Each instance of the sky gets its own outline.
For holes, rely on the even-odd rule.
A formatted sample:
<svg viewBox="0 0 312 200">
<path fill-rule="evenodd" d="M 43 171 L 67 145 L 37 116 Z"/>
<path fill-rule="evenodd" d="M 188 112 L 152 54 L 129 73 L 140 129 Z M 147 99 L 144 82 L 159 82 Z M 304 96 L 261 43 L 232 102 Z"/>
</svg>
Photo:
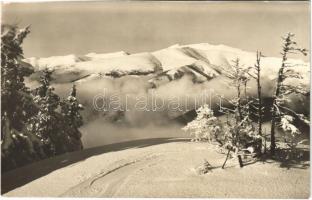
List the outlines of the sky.
<svg viewBox="0 0 312 200">
<path fill-rule="evenodd" d="M 177 44 L 188 44 L 199 43 L 222 44 L 250 51 L 261 50 L 266 56 L 278 56 L 281 48 L 281 36 L 288 32 L 296 33 L 298 44 L 309 49 L 310 43 L 310 11 L 309 2 L 174 2 L 133 2 L 125 1 L 107 2 L 66 2 L 32 3 L 14 3 L 2 5 L 2 23 L 12 23 L 17 24 L 21 27 L 31 24 L 31 32 L 23 44 L 25 57 L 43 57 L 72 54 L 83 55 L 90 52 L 103 53 L 119 51 L 125 51 L 131 53 L 153 51 Z"/>
</svg>

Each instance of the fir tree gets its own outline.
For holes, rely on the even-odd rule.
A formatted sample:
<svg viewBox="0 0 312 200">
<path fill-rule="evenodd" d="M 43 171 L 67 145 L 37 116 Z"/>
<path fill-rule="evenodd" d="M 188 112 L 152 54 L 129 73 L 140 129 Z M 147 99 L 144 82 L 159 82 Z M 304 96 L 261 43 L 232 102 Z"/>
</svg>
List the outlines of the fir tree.
<svg viewBox="0 0 312 200">
<path fill-rule="evenodd" d="M 69 134 L 69 138 L 73 146 L 73 150 L 82 149 L 82 144 L 80 140 L 81 136 L 79 129 L 83 124 L 83 119 L 80 113 L 81 110 L 83 110 L 83 107 L 78 101 L 76 94 L 77 93 L 75 83 L 72 87 L 70 94 L 66 99 L 61 102 L 61 113 L 67 126 L 71 129 L 68 134 Z"/>
<path fill-rule="evenodd" d="M 29 92 L 23 81 L 25 76 L 29 76 L 34 71 L 25 65 L 21 60 L 23 57 L 23 52 L 21 46 L 24 39 L 30 31 L 28 27 L 19 31 L 16 26 L 2 25 L 1 46 L 1 98 L 2 114 L 2 118 L 4 118 L 4 114 L 9 121 L 10 125 L 17 130 L 21 130 L 24 123 L 28 116 L 26 115 L 29 113 L 26 109 L 27 105 L 24 104 L 28 103 L 25 101 L 27 96 L 23 96 Z"/>
<path fill-rule="evenodd" d="M 67 98 L 68 99 L 63 100 L 61 104 L 61 112 L 65 119 L 71 127 L 75 128 L 79 128 L 83 125 L 83 121 L 80 111 L 83 110 L 83 106 L 81 104 L 80 105 L 76 96 L 77 90 L 76 92 L 76 87 L 75 83 L 72 87 L 70 94 Z"/>
<path fill-rule="evenodd" d="M 30 132 L 32 132 L 38 136 L 41 140 L 43 144 L 45 154 L 49 156 L 57 155 L 57 150 L 56 145 L 58 138 L 61 133 L 57 127 L 58 122 L 56 111 L 55 111 L 58 107 L 60 102 L 60 98 L 54 92 L 54 87 L 50 86 L 51 76 L 52 72 L 47 69 L 45 69 L 42 74 L 39 81 L 41 85 L 34 91 L 35 95 L 34 98 L 34 102 L 38 105 L 39 109 L 38 113 L 30 119 L 28 128 Z"/>
<path fill-rule="evenodd" d="M 186 126 L 181 129 L 185 131 L 190 131 L 191 135 L 195 137 L 191 140 L 193 141 L 197 141 L 206 140 L 210 142 L 214 140 L 220 143 L 221 143 L 219 139 L 218 138 L 220 134 L 221 128 L 221 122 L 215 117 L 213 111 L 209 108 L 210 107 L 206 104 L 196 110 L 197 114 L 197 116 L 193 121 L 189 122 Z"/>
<path fill-rule="evenodd" d="M 28 64 L 22 61 L 23 55 L 21 44 L 29 32 L 29 27 L 19 30 L 16 26 L 2 25 L 1 40 L 1 104 L 2 108 L 1 117 L 1 159 L 2 171 L 6 171 L 40 159 L 70 151 L 77 150 L 82 148 L 81 135 L 78 129 L 82 124 L 82 118 L 77 110 L 81 110 L 82 106 L 75 100 L 76 92 L 75 87 L 72 91 L 70 101 L 69 113 L 75 113 L 72 115 L 64 116 L 56 111 L 60 104 L 60 97 L 54 93 L 54 88 L 50 85 L 52 72 L 46 69 L 40 78 L 40 86 L 32 92 L 24 85 L 24 78 L 34 72 L 33 68 Z"/>
<path fill-rule="evenodd" d="M 308 92 L 303 89 L 305 88 L 299 85 L 297 86 L 286 84 L 285 80 L 289 78 L 301 79 L 302 78 L 300 74 L 294 71 L 295 66 L 287 62 L 290 54 L 300 53 L 307 56 L 307 49 L 298 48 L 296 43 L 293 39 L 295 35 L 289 32 L 285 37 L 282 37 L 283 41 L 283 49 L 281 53 L 282 55 L 282 63 L 279 69 L 276 83 L 276 87 L 274 92 L 272 109 L 271 130 L 271 144 L 270 149 L 272 157 L 275 153 L 276 144 L 275 137 L 275 128 L 278 122 L 282 122 L 282 127 L 289 127 L 286 129 L 290 129 L 291 132 L 295 133 L 298 131 L 293 131 L 294 126 L 287 126 L 284 124 L 292 124 L 293 120 L 288 116 L 289 114 L 299 119 L 309 123 L 306 117 L 293 111 L 285 106 L 285 102 L 289 101 L 288 94 L 294 93 L 306 95 Z"/>
<path fill-rule="evenodd" d="M 231 80 L 229 84 L 229 86 L 235 89 L 236 91 L 236 98 L 230 99 L 229 102 L 230 103 L 237 109 L 237 112 L 233 112 L 236 113 L 239 120 L 243 119 L 244 112 L 243 108 L 244 100 L 246 103 L 247 99 L 247 83 L 249 79 L 249 75 L 248 73 L 250 69 L 251 68 L 244 68 L 240 65 L 240 61 L 239 58 L 238 58 L 233 61 L 234 65 L 230 65 L 229 69 L 224 69 L 224 74 Z M 242 94 L 242 90 L 244 87 L 244 97 Z"/>
<path fill-rule="evenodd" d="M 225 99 L 231 106 L 228 108 L 222 106 L 220 111 L 225 113 L 227 115 L 227 119 L 223 127 L 224 139 L 224 143 L 223 147 L 229 150 L 224 163 L 222 167 L 223 169 L 229 156 L 231 151 L 232 151 L 236 154 L 242 149 L 246 147 L 251 143 L 255 142 L 258 138 L 258 134 L 255 134 L 255 129 L 250 118 L 250 105 L 252 102 L 247 95 L 247 83 L 249 80 L 249 72 L 250 68 L 243 68 L 240 64 L 239 59 L 236 59 L 229 69 L 224 70 L 225 75 L 231 80 L 228 86 L 235 88 L 236 92 L 236 97 L 229 99 Z M 244 89 L 244 97 L 242 94 L 242 89 Z"/>
<path fill-rule="evenodd" d="M 1 140 L 2 162 L 2 172 L 24 164 L 33 160 L 36 159 L 36 153 L 34 148 L 35 144 L 41 143 L 36 136 L 30 133 L 25 130 L 25 124 L 28 118 L 35 114 L 36 108 L 34 104 L 29 90 L 24 83 L 24 78 L 30 75 L 33 71 L 32 67 L 22 61 L 23 57 L 23 51 L 21 46 L 25 38 L 30 32 L 29 26 L 24 29 L 20 29 L 16 26 L 6 25 L 2 25 L 1 30 L 1 106 L 2 110 L 1 115 Z"/>
</svg>

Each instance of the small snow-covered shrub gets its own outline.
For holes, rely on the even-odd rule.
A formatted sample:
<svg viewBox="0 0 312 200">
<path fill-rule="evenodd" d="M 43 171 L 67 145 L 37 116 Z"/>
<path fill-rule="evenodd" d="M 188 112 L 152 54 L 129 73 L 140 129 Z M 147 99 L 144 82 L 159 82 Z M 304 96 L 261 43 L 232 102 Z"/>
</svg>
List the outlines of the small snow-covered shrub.
<svg viewBox="0 0 312 200">
<path fill-rule="evenodd" d="M 260 150 L 261 146 L 261 137 L 256 130 L 253 124 L 253 123 L 248 116 L 246 116 L 241 120 L 237 121 L 239 120 L 236 119 L 234 114 L 228 114 L 229 116 L 227 121 L 223 127 L 224 133 L 224 142 L 223 147 L 230 150 L 237 151 L 238 151 L 245 148 L 251 147 L 251 146 L 258 151 Z"/>
<path fill-rule="evenodd" d="M 204 163 L 200 165 L 195 168 L 197 174 L 202 175 L 202 174 L 206 174 L 212 171 L 212 167 L 210 163 L 206 160 L 204 160 Z"/>
<path fill-rule="evenodd" d="M 292 136 L 294 136 L 300 132 L 298 128 L 292 124 L 294 119 L 292 116 L 288 115 L 283 115 L 281 119 L 281 124 L 280 122 L 281 127 L 285 132 L 289 132 Z"/>
<path fill-rule="evenodd" d="M 282 116 L 281 117 L 280 126 L 283 130 L 285 134 L 283 135 L 285 144 L 287 145 L 289 149 L 288 148 L 287 157 L 290 159 L 295 157 L 293 156 L 298 156 L 297 148 L 298 146 L 308 140 L 304 139 L 301 139 L 300 134 L 301 136 L 301 131 L 294 125 L 294 121 L 295 121 L 294 117 L 289 115 L 284 115 Z"/>
<path fill-rule="evenodd" d="M 213 111 L 209 108 L 210 107 L 206 104 L 196 110 L 197 114 L 197 116 L 193 121 L 189 122 L 186 126 L 181 129 L 187 132 L 188 130 L 193 137 L 192 141 L 207 141 L 211 142 L 221 131 L 221 124 L 219 120 L 215 117 Z"/>
</svg>

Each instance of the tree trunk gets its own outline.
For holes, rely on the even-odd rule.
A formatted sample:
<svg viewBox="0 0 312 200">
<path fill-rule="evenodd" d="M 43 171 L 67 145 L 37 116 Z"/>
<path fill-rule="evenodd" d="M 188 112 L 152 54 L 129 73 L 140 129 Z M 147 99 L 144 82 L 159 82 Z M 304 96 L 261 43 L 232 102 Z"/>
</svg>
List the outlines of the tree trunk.
<svg viewBox="0 0 312 200">
<path fill-rule="evenodd" d="M 229 156 L 230 151 L 229 149 L 225 160 L 222 166 L 222 169 L 224 169 L 224 168 Z"/>
<path fill-rule="evenodd" d="M 277 80 L 276 88 L 275 93 L 273 97 L 272 111 L 271 128 L 271 143 L 270 148 L 271 156 L 274 156 L 275 152 L 276 145 L 275 138 L 275 129 L 277 118 L 277 105 L 276 101 L 280 94 L 280 90 L 283 79 L 283 78 L 285 63 L 287 59 L 287 47 L 286 50 L 284 49 L 283 55 L 281 68 L 279 70 Z"/>
<path fill-rule="evenodd" d="M 274 156 L 275 152 L 276 145 L 275 140 L 275 125 L 276 121 L 275 117 L 276 118 L 275 114 L 273 114 L 272 113 L 271 129 L 271 139 L 270 150 L 271 156 Z M 275 109 L 272 111 L 275 113 L 277 111 L 273 111 L 276 110 L 277 109 Z"/>
<path fill-rule="evenodd" d="M 244 119 L 243 118 L 241 108 L 241 92 L 240 85 L 238 85 L 237 88 L 237 96 L 238 100 L 237 105 L 238 103 L 237 107 L 240 120 Z"/>
<path fill-rule="evenodd" d="M 257 89 L 259 105 L 258 106 L 258 132 L 261 137 L 262 135 L 262 102 L 261 85 L 261 80 L 260 82 L 261 74 L 260 63 L 261 51 L 259 54 L 257 51 Z"/>
<path fill-rule="evenodd" d="M 264 154 L 266 154 L 266 136 L 264 136 Z"/>
<path fill-rule="evenodd" d="M 239 164 L 241 168 L 243 167 L 243 163 L 242 160 L 241 155 L 236 156 L 238 157 Z"/>
<path fill-rule="evenodd" d="M 265 137 L 262 136 L 262 102 L 261 85 L 261 68 L 260 66 L 261 52 L 259 52 L 257 51 L 257 62 L 255 66 L 257 71 L 256 73 L 257 77 L 256 78 L 257 84 L 258 102 L 258 133 L 261 137 L 260 151 L 262 154 L 262 150 L 263 140 L 265 140 Z M 264 151 L 263 153 L 265 153 Z"/>
</svg>

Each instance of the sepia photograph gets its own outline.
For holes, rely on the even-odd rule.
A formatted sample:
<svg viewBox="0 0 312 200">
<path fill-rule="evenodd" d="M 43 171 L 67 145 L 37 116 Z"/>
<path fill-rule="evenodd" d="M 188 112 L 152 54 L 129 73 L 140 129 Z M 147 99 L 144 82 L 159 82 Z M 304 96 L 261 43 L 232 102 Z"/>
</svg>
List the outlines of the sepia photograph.
<svg viewBox="0 0 312 200">
<path fill-rule="evenodd" d="M 17 2 L 1 1 L 1 197 L 138 198 L 203 198 L 310 199 L 310 33 L 310 1 L 47 1 Z"/>
</svg>

